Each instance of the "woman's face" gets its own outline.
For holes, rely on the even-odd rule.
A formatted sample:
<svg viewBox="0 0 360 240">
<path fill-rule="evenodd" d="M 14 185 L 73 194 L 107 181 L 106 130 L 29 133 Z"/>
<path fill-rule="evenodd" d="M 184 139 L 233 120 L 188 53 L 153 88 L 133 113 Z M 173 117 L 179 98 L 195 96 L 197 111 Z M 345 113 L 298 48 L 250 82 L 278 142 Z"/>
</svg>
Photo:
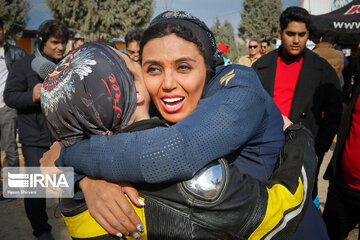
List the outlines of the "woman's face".
<svg viewBox="0 0 360 240">
<path fill-rule="evenodd" d="M 205 84 L 206 74 L 206 65 L 203 57 L 195 44 L 191 42 L 179 37 L 174 34 L 171 34 L 164 37 L 154 39 L 150 41 L 144 46 L 142 56 L 142 70 L 146 86 L 154 103 L 161 114 L 167 121 L 173 122 L 177 122 L 181 120 L 191 113 L 196 107 L 201 96 Z"/>
</svg>

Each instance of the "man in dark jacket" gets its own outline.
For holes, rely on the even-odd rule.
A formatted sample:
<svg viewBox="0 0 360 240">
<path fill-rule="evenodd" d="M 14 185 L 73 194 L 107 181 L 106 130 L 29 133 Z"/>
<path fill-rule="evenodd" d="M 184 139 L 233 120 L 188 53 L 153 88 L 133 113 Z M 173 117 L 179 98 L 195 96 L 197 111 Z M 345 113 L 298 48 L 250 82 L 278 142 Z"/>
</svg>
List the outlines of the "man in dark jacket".
<svg viewBox="0 0 360 240">
<path fill-rule="evenodd" d="M 6 42 L 6 29 L 2 20 L 0 18 L 0 138 L 6 155 L 5 159 L 8 167 L 15 167 L 19 165 L 19 159 L 16 138 L 16 118 L 17 114 L 16 109 L 11 108 L 6 105 L 3 98 L 3 94 L 8 73 L 10 69 L 14 62 L 26 56 L 26 51 L 22 48 L 11 45 Z M 2 191 L 0 191 L 0 202 L 7 199 L 3 197 Z M 0 170 L 1 168 L 1 157 L 0 159 Z M 0 190 L 2 187 L 0 183 Z M 1 177 L 1 171 L 0 174 Z"/>
<path fill-rule="evenodd" d="M 317 167 L 320 167 L 324 155 L 328 150 L 337 131 L 341 117 L 342 110 L 340 85 L 336 72 L 327 61 L 306 48 L 306 43 L 309 33 L 308 28 L 310 21 L 310 15 L 306 10 L 298 7 L 292 7 L 285 10 L 280 17 L 280 26 L 279 37 L 282 41 L 282 45 L 277 49 L 264 56 L 252 66 L 257 73 L 265 89 L 273 98 L 283 115 L 287 116 L 295 123 L 301 123 L 311 131 L 315 140 L 315 146 L 319 162 Z M 313 197 L 317 197 L 317 181 L 314 187 L 314 192 Z"/>
<path fill-rule="evenodd" d="M 324 155 L 328 150 L 337 131 L 342 113 L 341 93 L 339 81 L 336 72 L 327 61 L 306 48 L 306 44 L 309 34 L 308 28 L 310 23 L 310 15 L 305 9 L 298 7 L 289 7 L 280 15 L 280 26 L 279 37 L 283 44 L 277 49 L 262 57 L 256 62 L 252 66 L 257 73 L 264 88 L 273 98 L 280 110 L 282 114 L 290 118 L 292 122 L 302 124 L 311 131 L 315 141 L 315 147 L 318 158 L 318 162 L 317 175 Z M 298 235 L 296 239 L 320 239 L 315 237 Z M 315 181 L 313 193 L 314 200 L 317 195 L 317 181 Z M 309 204 L 309 212 L 312 206 Z M 306 230 L 306 234 L 311 233 Z"/>
<path fill-rule="evenodd" d="M 326 171 L 324 178 L 330 181 L 327 198 L 323 215 L 331 239 L 346 239 L 349 233 L 360 222 L 360 137 L 360 86 L 358 86 L 353 95 L 349 104 L 344 112 L 337 138 L 337 143 L 331 161 Z"/>
<path fill-rule="evenodd" d="M 56 20 L 50 20 L 41 24 L 39 28 L 38 45 L 38 49 L 32 54 L 27 56 L 16 63 L 9 73 L 4 93 L 5 104 L 18 110 L 18 120 L 19 140 L 22 145 L 22 150 L 25 160 L 26 167 L 36 167 L 40 166 L 39 161 L 43 154 L 48 150 L 52 143 L 50 131 L 48 130 L 46 121 L 41 109 L 40 102 L 40 92 L 43 80 L 32 70 L 31 65 L 32 60 L 37 56 L 42 56 L 56 64 L 63 58 L 65 51 L 69 33 L 65 26 L 60 22 Z M 28 217 L 33 228 L 33 234 L 39 239 L 53 239 L 50 233 L 51 227 L 47 222 L 48 218 L 46 212 L 46 199 L 42 198 L 25 198 L 25 209 Z"/>
</svg>

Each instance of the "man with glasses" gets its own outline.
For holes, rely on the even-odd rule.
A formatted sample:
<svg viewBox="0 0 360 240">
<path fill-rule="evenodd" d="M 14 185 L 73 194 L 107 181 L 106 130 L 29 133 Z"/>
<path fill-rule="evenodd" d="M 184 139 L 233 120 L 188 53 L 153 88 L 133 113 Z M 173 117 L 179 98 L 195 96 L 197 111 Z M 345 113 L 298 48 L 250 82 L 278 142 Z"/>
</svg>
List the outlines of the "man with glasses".
<svg viewBox="0 0 360 240">
<path fill-rule="evenodd" d="M 268 52 L 269 54 L 270 48 L 270 41 L 269 41 L 265 39 L 261 41 L 261 53 L 260 51 L 261 56 L 266 55 Z"/>
<path fill-rule="evenodd" d="M 258 60 L 261 56 L 259 52 L 259 44 L 257 40 L 251 40 L 249 43 L 249 54 L 247 55 L 242 56 L 238 59 L 237 63 L 241 65 L 245 65 L 246 66 L 251 67 L 252 64 Z"/>
<path fill-rule="evenodd" d="M 135 62 L 139 62 L 140 58 L 140 41 L 143 34 L 143 30 L 138 28 L 136 29 L 131 30 L 126 34 L 125 39 L 125 43 L 127 52 L 130 58 Z"/>
</svg>

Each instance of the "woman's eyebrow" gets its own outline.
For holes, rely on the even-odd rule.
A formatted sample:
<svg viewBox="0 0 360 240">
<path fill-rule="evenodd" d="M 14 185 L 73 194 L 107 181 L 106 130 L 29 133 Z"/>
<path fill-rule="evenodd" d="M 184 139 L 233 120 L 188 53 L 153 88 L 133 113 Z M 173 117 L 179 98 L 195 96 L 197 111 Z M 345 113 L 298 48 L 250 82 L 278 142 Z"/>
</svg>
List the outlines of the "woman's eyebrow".
<svg viewBox="0 0 360 240">
<path fill-rule="evenodd" d="M 147 61 L 143 62 L 143 65 L 148 64 L 162 65 L 161 64 L 161 62 L 159 61 L 148 59 L 150 60 L 145 60 Z"/>
<path fill-rule="evenodd" d="M 190 57 L 183 57 L 178 59 L 177 59 L 173 62 L 177 63 L 185 61 L 189 61 L 196 62 L 198 61 Z M 143 62 L 143 65 L 148 64 L 162 65 L 161 61 L 160 61 L 149 59 L 150 60 L 145 60 L 147 61 Z"/>
<path fill-rule="evenodd" d="M 174 62 L 176 63 L 183 62 L 183 61 L 187 61 L 198 62 L 196 60 L 190 57 L 185 57 L 178 59 Z"/>
</svg>

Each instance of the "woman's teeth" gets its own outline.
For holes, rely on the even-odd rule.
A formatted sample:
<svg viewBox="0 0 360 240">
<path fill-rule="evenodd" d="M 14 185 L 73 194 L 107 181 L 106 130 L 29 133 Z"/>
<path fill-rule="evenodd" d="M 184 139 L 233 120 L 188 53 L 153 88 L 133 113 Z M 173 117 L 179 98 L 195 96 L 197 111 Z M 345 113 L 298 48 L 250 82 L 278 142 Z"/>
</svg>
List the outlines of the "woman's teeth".
<svg viewBox="0 0 360 240">
<path fill-rule="evenodd" d="M 184 99 L 183 97 L 178 97 L 174 98 L 163 98 L 162 100 L 166 103 L 172 103 L 180 101 Z"/>
</svg>

